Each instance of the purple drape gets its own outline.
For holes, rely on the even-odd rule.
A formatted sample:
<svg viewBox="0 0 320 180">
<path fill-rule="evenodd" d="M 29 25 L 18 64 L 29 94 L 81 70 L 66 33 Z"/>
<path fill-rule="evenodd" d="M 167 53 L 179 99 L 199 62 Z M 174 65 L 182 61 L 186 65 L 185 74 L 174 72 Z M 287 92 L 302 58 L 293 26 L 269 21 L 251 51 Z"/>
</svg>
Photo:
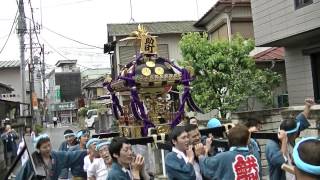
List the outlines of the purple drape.
<svg viewBox="0 0 320 180">
<path fill-rule="evenodd" d="M 193 80 L 190 74 L 186 69 L 182 68 L 182 69 L 177 66 L 171 62 L 169 60 L 165 59 L 165 62 L 169 63 L 170 65 L 176 69 L 181 72 L 181 82 L 184 86 L 184 89 L 181 102 L 179 108 L 178 107 L 178 112 L 175 118 L 172 122 L 171 127 L 175 127 L 177 125 L 181 122 L 181 118 L 184 113 L 185 102 L 191 110 L 198 112 L 203 113 L 201 109 L 196 105 L 192 98 L 190 90 L 190 82 Z"/>
<path fill-rule="evenodd" d="M 111 86 L 111 82 L 109 83 L 103 83 L 103 86 L 110 92 L 112 100 L 112 107 L 114 115 L 116 119 L 119 119 L 119 115 L 118 111 L 120 111 L 120 114 L 123 115 L 123 111 L 121 106 L 120 105 L 119 100 Z"/>
</svg>

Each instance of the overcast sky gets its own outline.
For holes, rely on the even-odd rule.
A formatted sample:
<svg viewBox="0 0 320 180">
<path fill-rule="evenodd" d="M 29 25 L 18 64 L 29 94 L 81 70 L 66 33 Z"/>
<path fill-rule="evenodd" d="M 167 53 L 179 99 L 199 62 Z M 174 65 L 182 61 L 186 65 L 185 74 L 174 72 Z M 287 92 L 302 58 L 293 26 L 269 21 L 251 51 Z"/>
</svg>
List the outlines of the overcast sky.
<svg viewBox="0 0 320 180">
<path fill-rule="evenodd" d="M 44 43 L 45 47 L 47 53 L 45 57 L 47 64 L 54 65 L 56 61 L 64 58 L 55 51 L 70 59 L 77 59 L 80 65 L 91 68 L 107 67 L 109 59 L 107 55 L 103 54 L 103 50 L 88 47 L 65 39 L 52 33 L 48 29 L 52 30 L 66 36 L 85 43 L 101 47 L 107 42 L 107 23 L 128 23 L 130 20 L 130 0 L 41 0 L 30 0 L 34 9 L 34 17 L 37 22 L 41 23 L 41 17 L 40 4 L 42 4 L 42 20 L 43 28 L 39 37 L 41 43 Z M 217 0 L 132 0 L 133 16 L 135 22 L 197 20 L 214 5 Z M 17 5 L 15 0 L 0 0 L 0 49 L 2 48 L 8 34 L 17 10 Z M 15 30 L 10 37 L 8 42 L 4 50 L 0 55 L 0 61 L 7 60 L 19 60 L 19 42 Z M 26 16 L 30 19 L 30 8 L 27 0 L 25 0 L 25 6 Z M 26 43 L 29 44 L 28 36 L 26 36 Z M 26 51 L 26 58 L 29 58 L 29 53 Z M 198 12 L 197 9 L 197 1 L 198 3 Z"/>
</svg>

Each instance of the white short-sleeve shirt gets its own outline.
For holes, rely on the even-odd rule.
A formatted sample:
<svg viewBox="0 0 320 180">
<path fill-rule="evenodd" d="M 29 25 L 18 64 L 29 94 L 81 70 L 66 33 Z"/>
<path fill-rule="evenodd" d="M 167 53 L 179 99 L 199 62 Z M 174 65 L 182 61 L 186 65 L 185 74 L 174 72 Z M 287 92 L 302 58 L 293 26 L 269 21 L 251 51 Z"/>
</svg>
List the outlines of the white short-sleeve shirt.
<svg viewBox="0 0 320 180">
<path fill-rule="evenodd" d="M 93 175 L 96 179 L 97 180 L 106 180 L 108 175 L 109 170 L 105 164 L 103 158 L 95 158 L 93 162 L 89 167 L 87 172 L 87 176 L 89 177 L 93 177 Z"/>
<path fill-rule="evenodd" d="M 88 169 L 91 164 L 92 164 L 90 160 L 89 155 L 85 156 L 84 160 L 84 164 L 83 168 L 86 173 Z"/>
</svg>

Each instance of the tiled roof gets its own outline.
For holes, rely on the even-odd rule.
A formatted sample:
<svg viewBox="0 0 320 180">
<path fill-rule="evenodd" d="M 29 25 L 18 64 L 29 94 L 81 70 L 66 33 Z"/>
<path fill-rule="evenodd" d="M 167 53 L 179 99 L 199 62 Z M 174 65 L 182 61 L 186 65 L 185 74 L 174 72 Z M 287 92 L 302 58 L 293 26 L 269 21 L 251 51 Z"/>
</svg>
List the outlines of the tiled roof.
<svg viewBox="0 0 320 180">
<path fill-rule="evenodd" d="M 102 76 L 96 79 L 90 80 L 88 80 L 84 85 L 83 83 L 82 89 L 90 88 L 103 87 L 103 85 L 102 85 L 104 81 L 105 77 L 104 79 L 104 76 Z"/>
<path fill-rule="evenodd" d="M 193 25 L 196 21 L 170 21 L 166 22 L 154 22 L 136 23 L 116 24 L 108 24 L 107 26 L 108 32 L 108 36 L 126 36 L 130 34 L 132 32 L 136 30 L 139 24 L 143 25 L 151 35 L 168 34 L 178 34 L 190 32 L 199 32 L 203 31 L 203 29 L 194 27 Z"/>
<path fill-rule="evenodd" d="M 77 60 L 58 60 L 58 61 L 55 65 L 58 67 L 62 66 L 60 65 L 69 64 L 76 64 L 77 62 Z"/>
<path fill-rule="evenodd" d="M 0 88 L 2 88 L 9 92 L 15 91 L 14 90 L 14 89 L 7 85 L 2 83 L 0 83 Z"/>
<path fill-rule="evenodd" d="M 82 89 L 89 87 L 87 86 L 89 85 L 95 81 L 97 80 L 95 79 L 88 79 L 90 80 L 85 80 L 87 81 L 83 82 L 81 86 L 82 86 Z"/>
<path fill-rule="evenodd" d="M 0 68 L 15 68 L 20 67 L 20 61 L 0 61 Z"/>
<path fill-rule="evenodd" d="M 284 52 L 285 52 L 283 47 L 273 47 L 269 49 L 268 49 L 257 54 L 253 56 L 256 62 L 260 62 L 273 61 L 284 61 Z"/>
</svg>

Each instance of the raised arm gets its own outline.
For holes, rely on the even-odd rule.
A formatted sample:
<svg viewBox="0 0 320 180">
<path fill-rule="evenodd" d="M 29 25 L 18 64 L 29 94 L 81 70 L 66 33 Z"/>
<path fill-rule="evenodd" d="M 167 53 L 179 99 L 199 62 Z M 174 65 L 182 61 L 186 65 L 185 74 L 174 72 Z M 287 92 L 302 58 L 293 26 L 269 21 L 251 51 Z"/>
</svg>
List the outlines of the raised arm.
<svg viewBox="0 0 320 180">
<path fill-rule="evenodd" d="M 199 163 L 200 169 L 203 175 L 208 178 L 213 178 L 215 175 L 216 170 L 218 165 L 218 161 L 216 157 L 216 156 L 207 157 L 208 148 L 210 148 L 212 142 L 212 138 L 209 138 L 206 142 L 206 146 L 204 146 L 201 144 L 196 145 L 195 148 L 195 153 L 199 160 Z"/>
<path fill-rule="evenodd" d="M 12 130 L 12 134 L 14 139 L 19 139 L 19 135 L 13 128 Z"/>
<path fill-rule="evenodd" d="M 310 124 L 307 118 L 308 118 L 310 114 L 310 110 L 313 105 L 314 105 L 314 101 L 311 99 L 307 99 L 306 98 L 305 103 L 304 111 L 296 116 L 296 122 L 299 122 L 300 124 L 299 131 L 302 131 L 306 129 L 310 126 Z"/>
<path fill-rule="evenodd" d="M 215 174 L 218 164 L 218 162 L 216 156 L 208 157 L 202 155 L 200 156 L 199 157 L 199 161 L 200 169 L 204 176 L 208 178 L 212 178 L 216 175 Z"/>
<path fill-rule="evenodd" d="M 84 158 L 87 154 L 87 151 L 60 151 L 56 154 L 61 158 L 63 170 L 65 168 L 70 168 L 80 164 L 83 164 Z"/>
<path fill-rule="evenodd" d="M 305 105 L 303 113 L 306 119 L 307 118 L 308 118 L 310 114 L 311 107 L 315 104 L 313 99 L 306 99 L 305 101 Z"/>
</svg>

